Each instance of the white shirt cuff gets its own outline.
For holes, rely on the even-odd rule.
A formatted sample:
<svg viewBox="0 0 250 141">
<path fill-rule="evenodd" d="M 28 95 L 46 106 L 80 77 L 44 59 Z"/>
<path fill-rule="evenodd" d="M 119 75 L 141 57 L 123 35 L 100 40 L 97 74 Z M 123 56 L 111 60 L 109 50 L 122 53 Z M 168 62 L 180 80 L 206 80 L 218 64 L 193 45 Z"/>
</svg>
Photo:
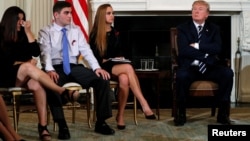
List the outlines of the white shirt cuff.
<svg viewBox="0 0 250 141">
<path fill-rule="evenodd" d="M 199 51 L 199 43 L 194 43 L 194 48 L 198 49 Z"/>
</svg>

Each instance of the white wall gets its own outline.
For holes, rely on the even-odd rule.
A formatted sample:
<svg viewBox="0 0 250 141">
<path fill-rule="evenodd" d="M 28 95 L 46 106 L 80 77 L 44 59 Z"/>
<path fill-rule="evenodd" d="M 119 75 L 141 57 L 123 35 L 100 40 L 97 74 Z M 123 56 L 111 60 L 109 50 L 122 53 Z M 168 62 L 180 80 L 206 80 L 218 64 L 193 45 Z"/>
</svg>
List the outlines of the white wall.
<svg viewBox="0 0 250 141">
<path fill-rule="evenodd" d="M 11 6 L 16 5 L 16 1 L 18 0 L 1 0 L 0 3 L 0 19 L 1 19 L 4 12 L 7 8 Z"/>
</svg>

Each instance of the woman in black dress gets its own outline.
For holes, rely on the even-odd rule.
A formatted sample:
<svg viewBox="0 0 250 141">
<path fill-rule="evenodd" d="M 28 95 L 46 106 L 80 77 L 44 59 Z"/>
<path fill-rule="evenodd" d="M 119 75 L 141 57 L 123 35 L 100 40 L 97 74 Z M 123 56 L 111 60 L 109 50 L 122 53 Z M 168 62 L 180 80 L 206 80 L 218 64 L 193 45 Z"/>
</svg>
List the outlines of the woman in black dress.
<svg viewBox="0 0 250 141">
<path fill-rule="evenodd" d="M 38 113 L 38 120 L 39 122 L 38 127 L 39 135 L 41 140 L 46 141 L 51 140 L 51 137 L 47 128 L 47 115 L 46 95 L 44 87 L 52 90 L 69 100 L 73 100 L 80 96 L 78 92 L 66 90 L 66 89 L 57 85 L 52 81 L 48 75 L 36 66 L 37 60 L 32 58 L 40 56 L 40 49 L 38 44 L 31 31 L 31 25 L 30 21 L 25 21 L 25 14 L 23 10 L 16 6 L 12 6 L 7 9 L 4 13 L 0 25 L 0 67 L 1 65 L 0 74 L 0 87 L 13 87 L 17 86 L 21 87 L 25 87 L 33 93 L 36 106 Z"/>
<path fill-rule="evenodd" d="M 143 96 L 138 79 L 134 70 L 133 66 L 129 63 L 120 63 L 116 62 L 108 61 L 109 58 L 120 58 L 120 59 L 124 58 L 119 43 L 119 33 L 111 26 L 114 21 L 114 13 L 111 4 L 104 4 L 98 7 L 96 14 L 94 24 L 92 30 L 90 34 L 90 45 L 93 52 L 98 61 L 102 68 L 108 71 L 113 76 L 117 77 L 119 84 L 118 102 L 119 104 L 118 113 L 116 117 L 117 123 L 117 129 L 125 129 L 124 112 L 129 92 L 130 88 L 133 93 L 141 104 L 142 108 L 144 114 L 146 119 L 157 119 Z"/>
</svg>

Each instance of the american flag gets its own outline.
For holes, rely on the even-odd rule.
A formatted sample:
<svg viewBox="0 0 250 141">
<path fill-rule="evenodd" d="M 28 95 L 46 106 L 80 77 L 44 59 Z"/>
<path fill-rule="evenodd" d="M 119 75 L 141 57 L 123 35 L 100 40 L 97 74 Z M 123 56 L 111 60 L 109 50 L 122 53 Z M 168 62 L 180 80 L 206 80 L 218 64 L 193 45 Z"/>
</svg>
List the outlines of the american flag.
<svg viewBox="0 0 250 141">
<path fill-rule="evenodd" d="M 73 23 L 79 26 L 80 26 L 81 29 L 87 41 L 88 39 L 89 31 L 88 14 L 88 0 L 54 0 L 54 2 L 61 1 L 66 1 L 72 4 L 72 13 Z"/>
</svg>

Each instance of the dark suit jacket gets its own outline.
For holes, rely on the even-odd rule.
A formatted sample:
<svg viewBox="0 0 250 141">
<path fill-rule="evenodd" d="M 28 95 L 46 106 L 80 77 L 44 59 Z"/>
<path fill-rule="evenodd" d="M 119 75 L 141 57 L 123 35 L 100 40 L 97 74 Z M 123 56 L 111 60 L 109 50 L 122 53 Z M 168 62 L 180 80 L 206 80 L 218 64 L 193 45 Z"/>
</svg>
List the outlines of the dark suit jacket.
<svg viewBox="0 0 250 141">
<path fill-rule="evenodd" d="M 211 66 L 216 64 L 217 56 L 220 53 L 221 49 L 221 43 L 220 30 L 218 26 L 214 24 L 207 21 L 206 21 L 202 31 L 201 30 L 202 34 L 199 45 L 199 50 L 194 48 L 189 45 L 192 43 L 194 43 L 198 41 L 198 35 L 197 30 L 192 20 L 178 26 L 177 27 L 178 32 L 177 36 L 178 54 L 178 63 L 180 68 L 184 69 L 188 69 L 191 65 L 194 60 L 198 60 L 203 62 Z M 205 54 L 209 54 L 210 55 L 205 58 Z"/>
</svg>

